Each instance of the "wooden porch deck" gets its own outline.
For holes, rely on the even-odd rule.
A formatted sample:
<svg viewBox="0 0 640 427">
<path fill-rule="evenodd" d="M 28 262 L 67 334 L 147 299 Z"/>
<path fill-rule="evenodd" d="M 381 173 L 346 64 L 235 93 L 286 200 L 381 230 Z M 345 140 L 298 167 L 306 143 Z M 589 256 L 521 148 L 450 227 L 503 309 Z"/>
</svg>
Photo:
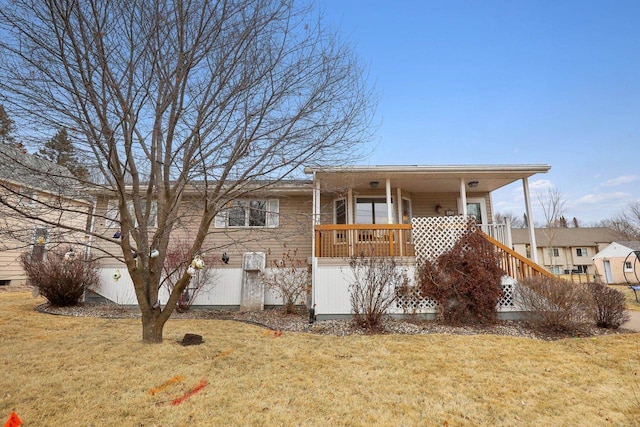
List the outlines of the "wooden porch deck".
<svg viewBox="0 0 640 427">
<path fill-rule="evenodd" d="M 344 225 L 326 224 L 315 226 L 315 256 L 322 258 L 348 258 L 352 256 L 388 256 L 393 257 L 400 256 L 415 257 L 415 250 L 412 235 L 412 226 L 408 224 L 354 224 Z M 554 275 L 532 261 L 524 257 L 489 235 L 482 232 L 480 233 L 492 244 L 498 254 L 500 261 L 500 265 L 505 274 L 519 281 L 527 277 L 538 276 L 555 277 Z"/>
</svg>

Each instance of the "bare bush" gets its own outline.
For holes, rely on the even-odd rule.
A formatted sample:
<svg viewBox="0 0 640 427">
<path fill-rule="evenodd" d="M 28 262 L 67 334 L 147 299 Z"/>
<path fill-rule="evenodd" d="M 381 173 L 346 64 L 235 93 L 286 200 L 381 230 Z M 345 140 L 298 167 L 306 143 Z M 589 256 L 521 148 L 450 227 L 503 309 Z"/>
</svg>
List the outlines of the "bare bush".
<svg viewBox="0 0 640 427">
<path fill-rule="evenodd" d="M 21 256 L 21 263 L 27 275 L 27 284 L 38 288 L 40 294 L 53 306 L 63 307 L 77 305 L 87 289 L 95 289 L 99 284 L 98 270 L 94 262 L 82 260 L 72 256 L 66 255 L 60 251 L 51 251 L 46 254 L 46 259 L 41 259 L 26 253 Z"/>
<path fill-rule="evenodd" d="M 472 225 L 450 251 L 440 256 L 435 263 L 426 261 L 418 268 L 417 279 L 422 294 L 436 301 L 440 319 L 447 324 L 480 323 L 493 323 L 497 318 L 497 305 L 503 295 L 501 279 L 504 274 L 500 267 L 496 252 L 492 246 Z"/>
<path fill-rule="evenodd" d="M 594 311 L 594 318 L 596 326 L 604 328 L 617 329 L 625 322 L 629 320 L 629 315 L 626 311 L 625 297 L 623 293 L 615 289 L 609 287 L 601 283 L 589 283 L 588 288 L 595 304 Z"/>
<path fill-rule="evenodd" d="M 396 290 L 407 288 L 409 281 L 405 268 L 401 266 L 392 258 L 378 257 L 372 251 L 367 255 L 353 256 L 350 260 L 350 265 L 354 278 L 350 286 L 350 298 L 353 317 L 358 325 L 369 330 L 378 330 L 381 326 L 381 319 L 396 299 L 397 295 Z"/>
<path fill-rule="evenodd" d="M 546 277 L 530 277 L 522 281 L 517 297 L 522 308 L 528 313 L 527 318 L 534 327 L 549 331 L 568 333 L 578 332 L 592 323 L 594 310 L 594 302 L 589 290 L 584 285 L 571 283 L 562 279 Z"/>
<path fill-rule="evenodd" d="M 180 295 L 176 303 L 176 311 L 181 312 L 185 312 L 189 310 L 193 304 L 196 298 L 202 291 L 209 290 L 215 287 L 216 283 L 213 271 L 211 267 L 214 263 L 214 258 L 210 256 L 202 256 L 204 268 L 192 269 L 193 273 L 190 278 L 189 282 Z M 193 260 L 189 256 L 190 245 L 184 242 L 176 242 L 167 252 L 163 266 L 163 272 L 164 276 L 161 286 L 166 286 L 169 293 L 172 293 L 179 281 L 187 272 Z"/>
<path fill-rule="evenodd" d="M 309 283 L 309 273 L 306 261 L 296 257 L 298 249 L 293 250 L 295 251 L 287 250 L 280 259 L 274 260 L 271 269 L 262 273 L 261 278 L 266 287 L 272 291 L 283 300 L 283 310 L 284 314 L 294 313 L 296 305 L 304 305 L 306 301 L 307 291 Z"/>
</svg>

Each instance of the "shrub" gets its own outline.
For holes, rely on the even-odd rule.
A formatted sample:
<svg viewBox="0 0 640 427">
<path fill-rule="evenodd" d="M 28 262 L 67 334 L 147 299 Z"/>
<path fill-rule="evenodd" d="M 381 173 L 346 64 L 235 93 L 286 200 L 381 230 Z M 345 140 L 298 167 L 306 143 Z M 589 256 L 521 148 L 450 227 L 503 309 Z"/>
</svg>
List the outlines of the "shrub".
<svg viewBox="0 0 640 427">
<path fill-rule="evenodd" d="M 284 302 L 282 307 L 284 314 L 294 313 L 296 305 L 305 305 L 309 280 L 307 261 L 296 258 L 297 253 L 297 249 L 292 253 L 290 249 L 284 252 L 281 258 L 273 261 L 272 269 L 261 273 L 261 278 L 266 287 L 272 291 Z"/>
<path fill-rule="evenodd" d="M 417 280 L 420 291 L 423 295 L 436 301 L 440 320 L 448 324 L 481 323 L 493 323 L 497 318 L 497 305 L 503 295 L 501 280 L 504 273 L 499 266 L 499 260 L 493 247 L 475 228 L 471 226 L 449 252 L 443 254 L 434 262 L 425 261 L 417 270 Z"/>
<path fill-rule="evenodd" d="M 189 256 L 190 246 L 184 242 L 179 241 L 168 248 L 163 267 L 164 278 L 161 284 L 165 286 L 170 294 L 179 280 L 186 272 L 192 260 Z M 204 257 L 205 268 L 197 270 L 191 278 L 189 283 L 182 293 L 176 305 L 176 311 L 181 312 L 185 312 L 190 309 L 199 293 L 205 290 L 209 290 L 215 287 L 215 283 L 212 266 L 214 262 L 213 257 Z"/>
<path fill-rule="evenodd" d="M 625 322 L 629 320 L 629 315 L 626 311 L 625 297 L 623 293 L 615 289 L 609 287 L 601 283 L 590 283 L 588 287 L 594 302 L 594 319 L 598 327 L 616 329 L 620 327 Z"/>
<path fill-rule="evenodd" d="M 372 251 L 368 257 L 364 255 L 351 257 L 350 264 L 354 278 L 350 286 L 350 298 L 353 317 L 358 325 L 369 330 L 376 330 L 380 328 L 382 318 L 395 300 L 397 290 L 406 288 L 409 282 L 405 268 L 398 266 L 395 260 L 391 258 L 374 256 Z"/>
<path fill-rule="evenodd" d="M 63 307 L 77 305 L 87 289 L 95 289 L 99 284 L 99 279 L 97 267 L 94 262 L 82 260 L 78 258 L 72 259 L 66 258 L 61 251 L 49 251 L 44 260 L 33 257 L 26 253 L 21 256 L 21 262 L 27 277 L 27 284 L 38 288 L 40 294 L 53 306 Z"/>
<path fill-rule="evenodd" d="M 588 289 L 584 285 L 571 283 L 562 279 L 539 276 L 528 278 L 522 281 L 518 291 L 518 301 L 523 309 L 528 313 L 527 318 L 535 328 L 562 333 L 575 333 L 592 323 L 594 308 L 593 299 Z"/>
</svg>

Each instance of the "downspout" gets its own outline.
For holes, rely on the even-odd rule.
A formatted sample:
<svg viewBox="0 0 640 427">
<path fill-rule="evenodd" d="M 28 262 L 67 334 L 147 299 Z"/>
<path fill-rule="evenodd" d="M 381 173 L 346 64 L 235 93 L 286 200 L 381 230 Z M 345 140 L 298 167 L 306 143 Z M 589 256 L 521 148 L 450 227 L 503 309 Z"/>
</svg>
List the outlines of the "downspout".
<svg viewBox="0 0 640 427">
<path fill-rule="evenodd" d="M 528 182 L 528 178 L 524 177 L 526 178 L 522 178 L 525 202 L 525 206 L 527 218 L 527 225 L 529 233 L 530 244 L 531 250 L 531 258 L 534 263 L 539 264 L 538 260 L 537 247 L 534 224 L 532 216 L 532 211 L 531 207 L 530 194 Z"/>
</svg>

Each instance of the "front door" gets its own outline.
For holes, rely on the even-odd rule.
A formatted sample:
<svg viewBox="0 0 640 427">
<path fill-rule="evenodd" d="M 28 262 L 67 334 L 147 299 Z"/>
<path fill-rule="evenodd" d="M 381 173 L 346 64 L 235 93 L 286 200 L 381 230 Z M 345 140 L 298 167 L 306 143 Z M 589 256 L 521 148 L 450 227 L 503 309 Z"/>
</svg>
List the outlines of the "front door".
<svg viewBox="0 0 640 427">
<path fill-rule="evenodd" d="M 605 280 L 607 284 L 612 284 L 613 282 L 612 272 L 610 262 L 609 260 L 604 260 L 603 263 L 605 275 Z"/>
<path fill-rule="evenodd" d="M 487 211 L 486 202 L 485 198 L 473 197 L 467 199 L 467 214 L 474 217 L 477 224 L 485 225 L 488 224 L 487 215 Z M 458 212 L 461 213 L 463 212 L 460 198 L 458 198 Z"/>
</svg>

